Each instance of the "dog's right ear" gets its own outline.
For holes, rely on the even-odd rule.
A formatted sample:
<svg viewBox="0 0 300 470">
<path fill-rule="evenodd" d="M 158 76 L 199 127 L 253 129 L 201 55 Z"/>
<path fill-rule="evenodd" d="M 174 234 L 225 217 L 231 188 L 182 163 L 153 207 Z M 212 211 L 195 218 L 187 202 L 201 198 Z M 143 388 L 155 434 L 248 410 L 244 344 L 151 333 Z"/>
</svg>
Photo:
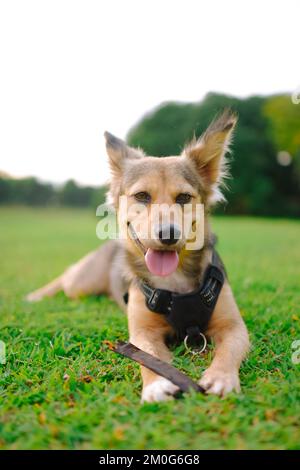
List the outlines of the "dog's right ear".
<svg viewBox="0 0 300 470">
<path fill-rule="evenodd" d="M 116 208 L 118 205 L 118 200 L 120 193 L 122 175 L 127 162 L 142 158 L 144 155 L 142 150 L 129 147 L 124 141 L 114 136 L 108 132 L 105 132 L 104 134 L 106 141 L 106 148 L 109 159 L 109 163 L 111 171 L 110 189 L 108 193 L 108 202 L 113 204 Z"/>
<path fill-rule="evenodd" d="M 143 157 L 143 152 L 137 149 L 132 148 L 128 146 L 124 141 L 118 138 L 106 131 L 104 134 L 106 141 L 106 148 L 109 159 L 109 162 L 112 174 L 115 177 L 119 176 L 123 170 L 127 160 L 134 159 L 138 159 Z"/>
</svg>

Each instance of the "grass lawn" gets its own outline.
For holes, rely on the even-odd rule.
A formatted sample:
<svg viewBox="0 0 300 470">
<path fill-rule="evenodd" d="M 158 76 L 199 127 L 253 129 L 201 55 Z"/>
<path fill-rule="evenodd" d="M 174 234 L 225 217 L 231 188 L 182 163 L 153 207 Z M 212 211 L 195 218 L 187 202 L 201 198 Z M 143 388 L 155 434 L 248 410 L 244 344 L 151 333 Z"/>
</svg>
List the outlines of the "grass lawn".
<svg viewBox="0 0 300 470">
<path fill-rule="evenodd" d="M 295 221 L 224 217 L 215 218 L 213 226 L 220 239 L 219 250 L 224 259 L 235 294 L 251 335 L 252 351 L 241 370 L 242 393 L 223 399 L 192 394 L 180 400 L 157 404 L 140 404 L 141 378 L 136 364 L 109 351 L 103 340 L 127 339 L 126 319 L 113 302 L 104 297 L 70 301 L 61 294 L 37 304 L 27 304 L 23 299 L 24 294 L 50 280 L 71 263 L 99 244 L 95 235 L 96 217 L 89 211 L 71 210 L 0 208 L 0 239 L 1 253 L 0 276 L 0 339 L 6 343 L 7 363 L 0 366 L 0 449 L 100 449 L 104 448 L 125 449 L 293 449 L 300 448 L 300 365 L 292 362 L 292 342 L 300 338 L 300 223 Z M 196 380 L 211 361 L 212 351 L 199 357 L 191 356 L 180 347 L 175 350 L 174 364 Z"/>
</svg>

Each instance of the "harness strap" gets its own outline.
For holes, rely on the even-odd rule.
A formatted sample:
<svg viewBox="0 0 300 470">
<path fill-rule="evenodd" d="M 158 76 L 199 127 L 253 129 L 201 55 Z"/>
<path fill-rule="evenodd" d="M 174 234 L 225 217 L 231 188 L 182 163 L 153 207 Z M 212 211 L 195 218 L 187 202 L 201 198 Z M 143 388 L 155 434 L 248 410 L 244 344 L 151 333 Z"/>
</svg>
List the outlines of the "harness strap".
<svg viewBox="0 0 300 470">
<path fill-rule="evenodd" d="M 204 277 L 203 283 L 195 291 L 185 294 L 180 294 L 170 291 L 162 289 L 154 289 L 145 282 L 141 280 L 138 281 L 139 286 L 145 297 L 145 301 L 148 308 L 153 312 L 164 315 L 166 319 L 176 332 L 178 339 L 182 340 L 187 336 L 197 338 L 201 332 L 205 332 L 212 315 L 225 279 L 225 270 L 217 253 L 213 250 L 212 262 L 207 268 Z"/>
<path fill-rule="evenodd" d="M 178 339 L 182 341 L 187 337 L 197 339 L 207 328 L 225 280 L 226 272 L 223 264 L 217 252 L 213 248 L 212 261 L 208 266 L 205 273 L 203 283 L 195 291 L 185 294 L 180 294 L 166 290 L 153 288 L 143 280 L 138 280 L 138 284 L 145 297 L 145 302 L 149 310 L 159 314 L 164 315 L 169 324 L 173 327 Z M 128 292 L 123 297 L 126 304 L 128 303 Z"/>
</svg>

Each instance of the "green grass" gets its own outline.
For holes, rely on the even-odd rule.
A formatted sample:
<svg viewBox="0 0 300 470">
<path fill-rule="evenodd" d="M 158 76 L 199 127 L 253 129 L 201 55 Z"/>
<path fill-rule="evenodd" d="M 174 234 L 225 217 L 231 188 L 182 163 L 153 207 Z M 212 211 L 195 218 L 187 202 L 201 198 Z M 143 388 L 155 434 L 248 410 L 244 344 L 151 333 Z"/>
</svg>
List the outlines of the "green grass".
<svg viewBox="0 0 300 470">
<path fill-rule="evenodd" d="M 7 449 L 69 448 L 84 449 L 107 448 L 128 449 L 266 449 L 299 449 L 300 383 L 300 366 L 291 362 L 291 343 L 300 337 L 299 289 L 300 273 L 300 223 L 295 221 L 224 217 L 215 219 L 213 225 L 220 239 L 219 248 L 225 262 L 235 294 L 251 335 L 252 350 L 241 370 L 242 394 L 224 399 L 193 394 L 179 400 L 160 404 L 140 404 L 141 379 L 136 364 L 109 351 L 102 341 L 127 338 L 126 318 L 112 302 L 104 297 L 72 301 L 61 294 L 37 304 L 27 304 L 23 299 L 24 294 L 48 281 L 99 243 L 95 235 L 96 219 L 89 211 L 72 210 L 1 208 L 0 213 L 1 228 L 0 233 L 1 258 L 0 271 L 0 337 L 7 345 L 7 364 L 0 366 L 0 448 Z M 175 352 L 174 364 L 196 380 L 211 360 L 211 351 L 200 357 L 190 356 L 179 347 Z"/>
</svg>

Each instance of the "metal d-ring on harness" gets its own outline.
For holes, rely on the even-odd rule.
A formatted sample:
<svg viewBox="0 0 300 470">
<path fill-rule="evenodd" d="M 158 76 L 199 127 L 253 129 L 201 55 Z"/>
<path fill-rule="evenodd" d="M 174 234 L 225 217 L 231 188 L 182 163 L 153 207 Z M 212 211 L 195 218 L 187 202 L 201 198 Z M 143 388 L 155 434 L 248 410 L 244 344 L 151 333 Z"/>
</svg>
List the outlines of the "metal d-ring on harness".
<svg viewBox="0 0 300 470">
<path fill-rule="evenodd" d="M 187 351 L 193 354 L 193 355 L 200 354 L 205 351 L 207 345 L 207 341 L 206 337 L 202 332 L 198 332 L 199 338 L 200 336 L 203 341 L 203 344 L 201 348 L 193 349 L 188 345 L 188 343 L 189 335 L 187 334 L 184 339 L 184 345 Z"/>
<path fill-rule="evenodd" d="M 205 333 L 212 315 L 225 279 L 225 270 L 221 261 L 215 250 L 213 249 L 212 261 L 208 266 L 204 275 L 203 282 L 195 291 L 185 294 L 179 294 L 171 291 L 160 289 L 155 289 L 150 286 L 144 281 L 138 279 L 138 284 L 145 297 L 146 306 L 153 312 L 163 315 L 175 331 L 178 339 L 184 342 L 185 348 L 194 354 L 199 354 L 205 350 L 207 343 Z M 188 342 L 199 340 L 199 337 L 202 341 L 202 346 L 196 349 L 192 349 Z"/>
</svg>

